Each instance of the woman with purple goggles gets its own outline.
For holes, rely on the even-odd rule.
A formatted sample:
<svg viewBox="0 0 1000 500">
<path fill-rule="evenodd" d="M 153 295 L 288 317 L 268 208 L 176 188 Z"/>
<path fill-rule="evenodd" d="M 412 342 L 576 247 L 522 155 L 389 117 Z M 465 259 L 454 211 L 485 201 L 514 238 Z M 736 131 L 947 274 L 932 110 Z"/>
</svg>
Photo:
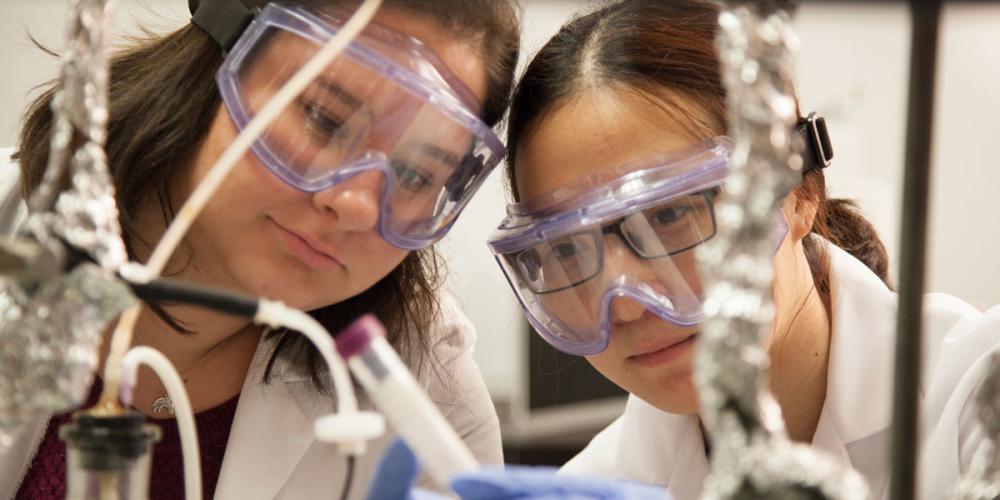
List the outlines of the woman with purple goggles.
<svg viewBox="0 0 1000 500">
<path fill-rule="evenodd" d="M 514 0 L 384 0 L 372 23 L 259 137 L 200 214 L 166 273 L 180 279 L 282 301 L 315 316 L 330 332 L 339 331 L 358 315 L 373 312 L 388 326 L 389 341 L 434 397 L 480 463 L 489 464 L 503 460 L 497 418 L 471 353 L 471 325 L 439 288 L 438 262 L 431 244 L 444 234 L 504 152 L 491 129 L 505 112 L 519 46 L 518 10 Z M 145 260 L 175 214 L 238 133 L 287 80 L 343 26 L 357 2 L 350 0 L 190 0 L 192 23 L 172 33 L 137 42 L 112 58 L 108 151 L 126 242 L 133 259 Z M 311 344 L 296 332 L 264 331 L 246 319 L 178 306 L 144 310 L 134 338 L 165 353 L 185 379 L 199 427 L 206 498 L 324 498 L 339 492 L 346 483 L 367 484 L 386 441 L 374 442 L 351 478 L 341 455 L 315 440 L 311 422 L 332 410 L 324 364 Z M 0 453 L 0 497 L 32 498 L 64 497 L 65 446 L 55 431 L 69 416 L 57 415 L 26 430 L 20 446 Z M 17 207 L 23 190 L 29 194 L 39 184 L 48 154 L 51 92 L 45 94 L 29 109 L 18 149 L 18 165 L 3 169 L 4 207 Z M 182 484 L 178 437 L 161 403 L 165 392 L 154 377 L 141 377 L 133 400 L 137 409 L 164 423 L 164 441 L 153 450 L 152 498 L 178 498 Z"/>
<path fill-rule="evenodd" d="M 424 42 L 375 23 L 363 32 L 258 139 L 252 149 L 258 161 L 280 180 L 306 193 L 326 191 L 357 177 L 372 183 L 378 208 L 376 229 L 388 243 L 409 250 L 424 248 L 445 234 L 476 190 L 503 157 L 502 143 L 479 115 L 481 100 Z M 264 7 L 237 42 L 216 76 L 224 106 L 237 129 L 242 129 L 285 82 L 341 28 L 350 12 L 330 9 L 319 11 L 273 3 Z"/>
<path fill-rule="evenodd" d="M 680 326 L 696 325 L 702 320 L 701 301 L 702 295 L 693 250 L 714 236 L 716 231 L 714 202 L 724 186 L 731 147 L 729 138 L 718 137 L 695 145 L 595 172 L 527 201 L 509 205 L 507 218 L 491 239 L 490 246 L 525 310 L 533 327 L 552 345 L 569 354 L 590 355 L 602 353 L 609 345 L 616 307 L 623 307 L 625 297 L 663 319 Z M 779 245 L 788 230 L 781 215 L 775 214 L 775 246 Z M 622 265 L 626 254 L 636 258 L 632 266 Z"/>
<path fill-rule="evenodd" d="M 598 371 L 631 394 L 624 413 L 562 469 L 566 472 L 665 485 L 678 500 L 700 498 L 712 444 L 700 425 L 699 398 L 692 380 L 692 354 L 698 342 L 701 287 L 693 249 L 713 237 L 717 217 L 714 200 L 726 191 L 726 99 L 714 40 L 719 12 L 712 2 L 623 0 L 572 20 L 534 56 L 515 92 L 508 128 L 508 179 L 516 202 L 489 244 L 532 325 L 545 340 L 562 351 L 585 356 Z M 859 470 L 877 499 L 886 492 L 895 336 L 896 296 L 889 284 L 887 253 L 872 227 L 850 201 L 827 199 L 823 169 L 833 156 L 823 122 L 812 116 L 802 119 L 798 130 L 808 145 L 802 182 L 775 208 L 774 303 L 776 314 L 767 343 L 771 388 L 781 408 L 789 436 Z M 923 386 L 920 485 L 923 498 L 945 498 L 985 435 L 977 422 L 974 395 L 989 362 L 989 353 L 1000 348 L 1000 307 L 984 313 L 955 298 L 933 293 L 926 298 L 923 321 L 930 365 Z"/>
</svg>

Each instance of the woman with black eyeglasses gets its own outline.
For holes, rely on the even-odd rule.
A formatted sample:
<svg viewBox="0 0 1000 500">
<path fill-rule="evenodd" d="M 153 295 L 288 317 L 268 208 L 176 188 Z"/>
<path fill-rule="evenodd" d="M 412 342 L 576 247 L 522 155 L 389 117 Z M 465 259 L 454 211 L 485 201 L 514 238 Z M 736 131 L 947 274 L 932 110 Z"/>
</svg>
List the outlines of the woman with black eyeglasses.
<svg viewBox="0 0 1000 500">
<path fill-rule="evenodd" d="M 631 393 L 625 412 L 562 469 L 568 475 L 606 476 L 666 486 L 678 500 L 699 498 L 708 469 L 711 440 L 701 429 L 699 396 L 692 380 L 693 352 L 699 340 L 703 292 L 694 250 L 713 237 L 719 216 L 714 200 L 725 194 L 731 145 L 726 136 L 726 100 L 715 42 L 719 10 L 708 1 L 625 0 L 572 20 L 534 56 L 516 90 L 509 121 L 507 175 L 515 200 L 490 245 L 534 329 L 556 349 L 584 357 L 605 376 Z M 801 182 L 775 211 L 773 227 L 775 320 L 767 340 L 771 389 L 780 405 L 790 439 L 810 445 L 862 473 L 875 499 L 886 495 L 895 344 L 896 295 L 890 285 L 887 254 L 875 231 L 852 202 L 827 198 L 823 170 L 833 157 L 823 121 L 812 115 L 801 118 L 798 131 L 808 144 Z M 1000 343 L 1000 307 L 984 313 L 953 297 L 931 293 L 924 304 L 926 378 L 922 387 L 921 498 L 944 499 L 984 437 L 976 413 L 975 390 L 985 373 L 989 355 Z"/>
</svg>

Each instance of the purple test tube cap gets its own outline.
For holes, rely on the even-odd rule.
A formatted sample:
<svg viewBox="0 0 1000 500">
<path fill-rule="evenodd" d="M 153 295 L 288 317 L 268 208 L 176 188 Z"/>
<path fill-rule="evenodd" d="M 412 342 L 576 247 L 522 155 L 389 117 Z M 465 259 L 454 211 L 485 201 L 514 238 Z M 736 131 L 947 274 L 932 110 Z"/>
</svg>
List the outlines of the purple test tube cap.
<svg viewBox="0 0 1000 500">
<path fill-rule="evenodd" d="M 373 314 L 366 314 L 356 320 L 335 336 L 335 342 L 338 352 L 344 359 L 348 359 L 359 354 L 367 349 L 374 337 L 386 337 L 386 331 L 384 326 Z"/>
</svg>

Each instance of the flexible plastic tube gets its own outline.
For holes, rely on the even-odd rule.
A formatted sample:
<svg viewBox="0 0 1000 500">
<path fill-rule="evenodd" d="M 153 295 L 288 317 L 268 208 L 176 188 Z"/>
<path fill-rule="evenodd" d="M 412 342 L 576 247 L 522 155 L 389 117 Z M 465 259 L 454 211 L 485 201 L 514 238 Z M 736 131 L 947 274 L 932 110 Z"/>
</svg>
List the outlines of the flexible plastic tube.
<svg viewBox="0 0 1000 500">
<path fill-rule="evenodd" d="M 315 345 L 320 354 L 326 362 L 330 370 L 337 399 L 337 408 L 340 413 L 357 413 L 357 403 L 349 373 L 342 357 L 335 351 L 333 338 L 325 328 L 313 318 L 307 314 L 296 309 L 290 308 L 279 302 L 263 300 L 259 304 L 256 322 L 274 327 L 284 327 L 301 332 L 305 336 Z"/>
<path fill-rule="evenodd" d="M 160 274 L 193 222 L 230 172 L 249 149 L 254 141 L 280 114 L 359 34 L 368 25 L 381 4 L 382 0 L 365 0 L 340 31 L 311 58 L 275 95 L 247 125 L 223 153 L 209 172 L 179 211 L 154 250 L 146 266 L 146 281 L 153 279 Z M 105 366 L 105 389 L 100 402 L 105 405 L 113 405 L 118 392 L 120 362 L 131 343 L 131 337 L 141 309 L 138 305 L 124 312 L 113 333 L 110 350 Z"/>
<path fill-rule="evenodd" d="M 152 368 L 164 385 L 168 395 L 173 404 L 180 436 L 184 468 L 185 496 L 186 500 L 202 500 L 202 483 L 198 440 L 192 407 L 184 386 L 183 380 L 169 360 L 157 350 L 144 346 L 140 346 L 129 350 L 122 359 L 121 370 L 120 399 L 126 404 L 131 404 L 133 390 L 137 382 L 139 365 L 144 364 Z"/>
</svg>

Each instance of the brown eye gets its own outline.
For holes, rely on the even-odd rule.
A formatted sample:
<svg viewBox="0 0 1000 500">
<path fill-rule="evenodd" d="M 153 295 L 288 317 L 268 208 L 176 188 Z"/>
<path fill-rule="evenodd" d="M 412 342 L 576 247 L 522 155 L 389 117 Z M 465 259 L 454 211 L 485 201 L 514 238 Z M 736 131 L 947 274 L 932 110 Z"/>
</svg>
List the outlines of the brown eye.
<svg viewBox="0 0 1000 500">
<path fill-rule="evenodd" d="M 567 262 L 571 262 L 586 252 L 587 248 L 582 248 L 577 242 L 572 239 L 568 239 L 550 245 L 548 250 L 543 257 L 543 263 L 552 264 L 562 264 Z"/>
<path fill-rule="evenodd" d="M 685 205 L 681 206 L 665 207 L 656 211 L 651 216 L 649 221 L 656 225 L 664 226 L 673 224 L 683 219 L 693 209 L 689 206 Z"/>
<path fill-rule="evenodd" d="M 415 193 L 423 190 L 431 184 L 431 178 L 418 169 L 400 161 L 392 161 L 391 165 L 396 174 L 397 182 L 400 186 L 407 190 Z"/>
<path fill-rule="evenodd" d="M 327 139 L 339 138 L 345 135 L 344 125 L 342 121 L 328 113 L 321 107 L 306 101 L 300 101 L 300 106 L 304 115 L 308 121 L 308 128 L 318 135 Z"/>
</svg>

